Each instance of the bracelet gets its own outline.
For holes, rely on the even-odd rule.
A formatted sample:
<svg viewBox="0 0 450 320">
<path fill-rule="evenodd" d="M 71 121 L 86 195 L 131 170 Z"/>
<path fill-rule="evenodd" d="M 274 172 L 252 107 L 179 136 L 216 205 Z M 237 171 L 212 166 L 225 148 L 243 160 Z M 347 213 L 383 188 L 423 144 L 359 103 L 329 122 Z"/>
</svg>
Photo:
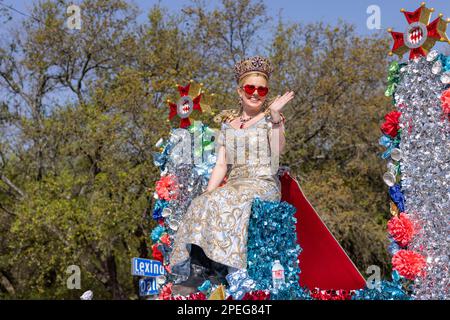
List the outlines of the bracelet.
<svg viewBox="0 0 450 320">
<path fill-rule="evenodd" d="M 270 118 L 271 123 L 274 125 L 279 125 L 280 123 L 284 123 L 285 121 L 285 116 L 284 118 L 283 114 L 280 113 L 280 120 L 278 122 L 274 122 L 272 118 Z"/>
<path fill-rule="evenodd" d="M 281 119 L 277 122 L 271 121 L 273 125 L 278 125 L 283 122 L 283 119 Z"/>
</svg>

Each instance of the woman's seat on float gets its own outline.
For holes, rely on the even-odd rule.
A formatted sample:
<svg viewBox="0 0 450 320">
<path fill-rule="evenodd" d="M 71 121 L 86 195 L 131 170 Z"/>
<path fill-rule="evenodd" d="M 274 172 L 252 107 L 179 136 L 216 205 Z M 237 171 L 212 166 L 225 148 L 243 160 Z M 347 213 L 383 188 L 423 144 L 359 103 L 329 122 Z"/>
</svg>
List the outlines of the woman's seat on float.
<svg viewBox="0 0 450 320">
<path fill-rule="evenodd" d="M 288 171 L 280 172 L 280 180 L 282 188 L 282 194 L 281 201 L 285 201 L 297 208 L 295 216 L 297 220 L 296 229 L 298 242 L 302 249 L 299 257 L 301 273 L 300 276 L 300 285 L 311 290 L 318 288 L 322 290 L 353 290 L 365 288 L 365 280 L 352 261 L 328 229 L 312 206 L 306 198 L 301 189 L 298 182 L 290 175 Z"/>
</svg>

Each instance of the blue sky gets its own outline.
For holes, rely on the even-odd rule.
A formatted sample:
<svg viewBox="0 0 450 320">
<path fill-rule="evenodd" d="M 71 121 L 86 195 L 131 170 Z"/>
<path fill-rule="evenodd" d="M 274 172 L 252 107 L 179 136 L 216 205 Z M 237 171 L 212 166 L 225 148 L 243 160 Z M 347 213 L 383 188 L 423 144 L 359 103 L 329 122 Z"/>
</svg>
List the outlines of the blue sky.
<svg viewBox="0 0 450 320">
<path fill-rule="evenodd" d="M 386 29 L 392 27 L 395 31 L 404 32 L 407 26 L 406 20 L 399 9 L 404 8 L 408 11 L 413 11 L 420 6 L 421 1 L 401 0 L 286 0 L 260 0 L 266 4 L 268 14 L 273 17 L 275 23 L 280 12 L 284 20 L 288 22 L 302 22 L 304 23 L 322 21 L 335 25 L 340 18 L 355 25 L 358 33 L 364 35 L 369 35 L 382 33 L 386 34 Z M 137 4 L 141 10 L 141 14 L 139 20 L 144 21 L 149 10 L 154 5 L 159 3 L 171 11 L 178 12 L 184 7 L 192 3 L 190 0 L 131 0 L 130 2 Z M 381 29 L 368 29 L 367 24 L 368 15 L 367 10 L 370 5 L 376 5 L 380 8 L 381 14 Z M 427 7 L 434 7 L 436 10 L 432 17 L 432 21 L 436 18 L 438 13 L 442 12 L 445 17 L 450 17 L 450 0 L 426 0 Z M 29 13 L 34 0 L 3 0 L 5 4 L 11 5 L 15 8 L 25 13 Z M 221 0 L 212 0 L 207 1 L 210 8 L 220 7 Z M 12 12 L 13 20 L 17 22 L 24 18 L 19 14 Z M 449 44 L 441 44 L 436 47 L 439 49 Z M 78 3 L 83 0 L 74 0 L 74 3 Z M 450 35 L 450 26 L 447 32 Z"/>
<path fill-rule="evenodd" d="M 256 1 L 263 1 L 267 6 L 267 12 L 276 22 L 281 9 L 281 16 L 288 22 L 301 22 L 305 23 L 323 21 L 334 25 L 340 18 L 355 25 L 358 33 L 364 35 L 372 35 L 381 33 L 386 34 L 386 29 L 390 27 L 399 32 L 404 32 L 407 26 L 407 21 L 399 9 L 404 8 L 408 11 L 413 11 L 420 6 L 421 1 L 407 0 L 289 0 L 253 0 Z M 191 0 L 131 0 L 142 10 L 138 21 L 145 21 L 147 13 L 152 6 L 159 3 L 171 11 L 178 12 L 185 6 L 191 4 Z M 381 11 L 381 30 L 369 30 L 366 24 L 368 17 L 367 8 L 372 5 L 378 5 Z M 433 21 L 436 18 L 438 13 L 442 12 L 445 17 L 450 17 L 450 0 L 428 0 L 426 2 L 428 7 L 434 7 L 436 10 L 432 17 Z M 29 14 L 34 1 L 32 0 L 3 0 L 3 3 L 11 6 L 27 15 Z M 20 23 L 24 16 L 15 12 L 11 12 L 13 19 L 6 25 L 6 29 Z M 220 7 L 221 0 L 212 0 L 208 1 L 210 8 Z M 445 47 L 449 48 L 448 44 L 440 43 L 435 47 L 440 50 Z M 75 4 L 79 3 L 83 0 L 72 0 Z M 3 35 L 2 32 L 6 30 L 0 29 L 0 40 Z M 450 27 L 446 34 L 450 35 Z"/>
<path fill-rule="evenodd" d="M 378 5 L 381 10 L 381 28 L 385 29 L 392 27 L 397 30 L 402 31 L 406 28 L 406 21 L 399 10 L 403 8 L 409 11 L 413 11 L 419 6 L 421 1 L 401 0 L 291 0 L 259 0 L 264 2 L 267 6 L 269 15 L 276 18 L 280 10 L 282 10 L 282 15 L 286 21 L 301 22 L 305 22 L 326 21 L 334 24 L 341 18 L 356 25 L 359 33 L 364 34 L 368 34 L 380 32 L 380 30 L 369 30 L 366 26 L 366 21 L 368 17 L 367 8 L 371 5 Z M 154 4 L 161 3 L 161 5 L 171 10 L 178 11 L 183 7 L 191 3 L 191 0 L 133 0 L 142 10 L 141 18 L 145 19 L 145 14 Z M 446 17 L 450 17 L 450 0 L 428 0 L 426 2 L 428 7 L 434 7 L 436 11 L 432 18 L 437 17 L 437 13 L 442 12 Z M 11 5 L 18 9 L 27 13 L 33 1 L 31 0 L 4 0 L 4 3 Z M 209 1 L 211 7 L 220 6 L 220 0 L 211 0 Z M 83 0 L 75 0 L 74 3 L 79 2 Z M 14 14 L 16 18 L 21 18 L 16 14 Z"/>
<path fill-rule="evenodd" d="M 268 8 L 268 13 L 275 18 L 278 16 L 278 12 L 282 9 L 282 15 L 287 21 L 300 22 L 304 22 L 327 21 L 333 24 L 341 18 L 356 25 L 359 33 L 364 34 L 368 34 L 381 31 L 377 30 L 369 30 L 366 26 L 366 21 L 368 17 L 367 8 L 371 5 L 378 5 L 381 10 L 381 27 L 385 30 L 390 27 L 402 31 L 407 27 L 406 21 L 400 11 L 401 7 L 409 11 L 413 11 L 420 5 L 421 1 L 401 0 L 297 0 L 263 0 Z M 191 2 L 187 0 L 136 0 L 135 2 L 142 8 L 148 9 L 154 4 L 159 2 L 164 6 L 172 10 L 178 11 L 184 6 Z M 450 0 L 430 0 L 426 1 L 427 7 L 432 7 L 437 10 L 431 19 L 437 18 L 437 13 L 442 12 L 446 17 L 450 17 Z M 220 0 L 210 1 L 213 7 L 220 4 Z"/>
</svg>

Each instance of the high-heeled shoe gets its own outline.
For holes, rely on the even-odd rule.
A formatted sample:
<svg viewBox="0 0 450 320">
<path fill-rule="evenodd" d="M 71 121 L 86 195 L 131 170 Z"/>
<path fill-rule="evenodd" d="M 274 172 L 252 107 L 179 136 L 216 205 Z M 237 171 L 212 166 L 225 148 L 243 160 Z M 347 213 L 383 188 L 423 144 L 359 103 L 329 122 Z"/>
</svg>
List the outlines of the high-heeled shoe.
<svg viewBox="0 0 450 320">
<path fill-rule="evenodd" d="M 227 280 L 226 279 L 226 275 L 228 274 L 228 270 L 226 266 L 219 263 L 213 262 L 211 268 L 207 269 L 207 270 L 206 274 L 212 285 L 222 285 L 220 284 L 227 286 L 228 284 Z"/>
<path fill-rule="evenodd" d="M 198 287 L 204 283 L 208 278 L 205 267 L 194 264 L 191 264 L 190 269 L 190 275 L 186 280 L 172 286 L 172 295 L 180 295 L 185 296 L 198 291 Z"/>
</svg>

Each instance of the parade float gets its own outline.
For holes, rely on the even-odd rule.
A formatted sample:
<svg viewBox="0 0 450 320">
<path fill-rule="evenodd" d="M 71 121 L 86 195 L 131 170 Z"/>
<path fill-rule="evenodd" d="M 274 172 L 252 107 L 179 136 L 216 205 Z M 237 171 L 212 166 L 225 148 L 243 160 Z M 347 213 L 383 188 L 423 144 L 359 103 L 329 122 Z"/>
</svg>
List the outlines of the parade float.
<svg viewBox="0 0 450 320">
<path fill-rule="evenodd" d="M 192 200 L 206 189 L 210 175 L 216 161 L 215 148 L 216 130 L 199 121 L 191 121 L 190 117 L 205 110 L 211 110 L 209 99 L 200 85 L 191 82 L 186 86 L 177 85 L 179 95 L 174 102 L 168 101 L 170 119 L 174 124 L 169 136 L 158 141 L 154 155 L 154 163 L 160 170 L 161 177 L 149 191 L 149 212 L 157 224 L 150 233 L 151 257 L 134 258 L 132 262 L 132 275 L 143 277 L 140 281 L 141 296 L 167 300 L 369 300 L 449 299 L 449 258 L 448 245 L 450 202 L 450 122 L 450 57 L 431 50 L 436 42 L 450 43 L 445 32 L 450 19 L 445 20 L 441 14 L 431 22 L 433 11 L 422 4 L 415 12 L 402 10 L 409 24 L 404 33 L 389 30 L 394 40 L 391 55 L 396 54 L 400 59 L 408 52 L 410 57 L 405 62 L 393 61 L 389 67 L 388 85 L 386 96 L 391 97 L 394 110 L 386 115 L 381 127 L 382 136 L 379 142 L 386 150 L 379 156 L 387 162 L 387 170 L 383 177 L 391 200 L 389 206 L 392 216 L 387 226 L 387 235 L 391 243 L 388 250 L 392 255 L 392 277 L 390 281 L 381 280 L 376 283 L 367 283 L 306 198 L 298 182 L 287 167 L 281 167 L 278 174 L 282 187 L 282 197 L 280 202 L 270 202 L 254 199 L 248 233 L 248 268 L 228 275 L 226 284 L 214 285 L 208 280 L 198 287 L 198 291 L 188 296 L 173 295 L 171 289 L 175 280 L 171 272 L 169 257 L 172 243 L 182 217 Z M 273 288 L 272 267 L 276 259 L 284 267 L 284 282 L 280 288 Z"/>
</svg>

